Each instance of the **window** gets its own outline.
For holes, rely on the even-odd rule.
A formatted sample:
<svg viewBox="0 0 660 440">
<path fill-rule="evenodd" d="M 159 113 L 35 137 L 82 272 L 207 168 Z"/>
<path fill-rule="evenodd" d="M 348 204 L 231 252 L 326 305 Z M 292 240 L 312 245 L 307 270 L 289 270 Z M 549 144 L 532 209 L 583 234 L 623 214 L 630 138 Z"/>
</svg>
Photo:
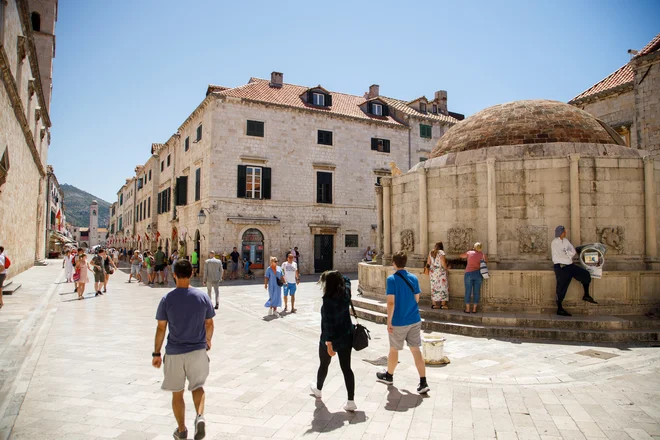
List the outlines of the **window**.
<svg viewBox="0 0 660 440">
<path fill-rule="evenodd" d="M 264 122 L 247 120 L 247 135 L 250 136 L 264 137 Z"/>
<path fill-rule="evenodd" d="M 186 137 L 185 141 L 184 142 L 184 149 L 186 152 L 189 151 L 189 143 L 190 145 L 189 137 Z"/>
<path fill-rule="evenodd" d="M 332 173 L 326 172 L 317 172 L 317 203 L 332 204 Z"/>
<path fill-rule="evenodd" d="M 202 124 L 200 124 L 197 128 L 196 137 L 196 141 L 199 142 L 202 138 Z"/>
<path fill-rule="evenodd" d="M 330 131 L 318 130 L 318 144 L 327 145 L 333 145 L 333 133 Z"/>
<path fill-rule="evenodd" d="M 389 153 L 390 153 L 390 141 L 386 139 L 372 138 L 371 141 L 371 150 L 380 152 Z"/>
<path fill-rule="evenodd" d="M 325 106 L 325 95 L 320 93 L 313 93 L 313 105 L 321 106 Z"/>
<path fill-rule="evenodd" d="M 171 188 L 167 188 L 159 193 L 157 202 L 157 208 L 158 214 L 165 213 L 170 211 L 171 195 Z"/>
<path fill-rule="evenodd" d="M 199 169 L 196 169 L 195 192 L 195 201 L 199 201 L 201 197 L 201 168 L 197 168 Z"/>
<path fill-rule="evenodd" d="M 367 103 L 367 113 L 369 113 L 376 116 L 389 116 L 389 111 L 388 106 L 384 104 L 381 102 L 371 102 L 371 101 Z"/>
<path fill-rule="evenodd" d="M 373 103 L 372 106 L 372 111 L 371 113 L 377 116 L 382 116 L 382 106 L 381 104 Z"/>
<path fill-rule="evenodd" d="M 151 211 L 150 213 L 151 207 L 151 200 L 150 196 L 147 200 L 147 218 L 151 218 Z"/>
<path fill-rule="evenodd" d="M 433 104 L 432 109 L 432 113 L 436 113 L 438 112 L 438 108 L 437 104 Z"/>
<path fill-rule="evenodd" d="M 32 30 L 38 32 L 40 32 L 40 14 L 36 12 L 32 12 L 31 17 Z"/>
<path fill-rule="evenodd" d="M 345 235 L 345 247 L 349 247 L 354 248 L 358 247 L 358 235 L 356 234 L 349 234 Z"/>
<path fill-rule="evenodd" d="M 237 197 L 241 198 L 262 199 L 271 199 L 271 168 L 250 166 L 246 165 L 238 165 Z"/>
<path fill-rule="evenodd" d="M 165 171 L 164 170 L 164 161 L 161 161 L 161 172 Z"/>
<path fill-rule="evenodd" d="M 180 176 L 182 177 L 177 177 L 176 181 L 175 192 L 175 206 L 187 205 L 187 190 L 188 176 Z"/>
<path fill-rule="evenodd" d="M 430 139 L 432 138 L 432 126 L 430 125 L 420 124 L 420 137 Z"/>
<path fill-rule="evenodd" d="M 141 178 L 139 178 L 137 182 L 137 186 L 138 190 L 141 190 L 143 186 L 143 179 Z"/>
<path fill-rule="evenodd" d="M 148 179 L 150 182 L 152 179 L 152 170 L 149 170 Z"/>
<path fill-rule="evenodd" d="M 419 162 L 424 162 L 428 160 L 428 158 L 424 157 L 420 157 L 419 160 Z"/>
<path fill-rule="evenodd" d="M 420 103 L 420 111 L 424 113 L 428 112 L 427 111 L 427 104 L 425 103 Z"/>
<path fill-rule="evenodd" d="M 121 194 L 120 195 L 119 205 L 122 206 L 123 204 L 123 193 Z"/>
<path fill-rule="evenodd" d="M 170 167 L 171 163 L 171 154 L 168 154 L 167 159 L 167 167 Z"/>
</svg>

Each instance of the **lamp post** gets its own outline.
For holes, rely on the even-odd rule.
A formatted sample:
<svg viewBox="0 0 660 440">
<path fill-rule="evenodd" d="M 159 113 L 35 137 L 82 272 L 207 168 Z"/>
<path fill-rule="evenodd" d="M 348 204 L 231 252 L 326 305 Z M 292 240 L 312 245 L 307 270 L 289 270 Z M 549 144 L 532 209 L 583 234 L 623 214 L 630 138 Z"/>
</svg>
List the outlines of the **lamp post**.
<svg viewBox="0 0 660 440">
<path fill-rule="evenodd" d="M 198 215 L 198 222 L 201 226 L 202 225 L 205 223 L 207 216 L 205 212 L 205 210 L 207 210 L 209 209 L 201 208 Z"/>
</svg>

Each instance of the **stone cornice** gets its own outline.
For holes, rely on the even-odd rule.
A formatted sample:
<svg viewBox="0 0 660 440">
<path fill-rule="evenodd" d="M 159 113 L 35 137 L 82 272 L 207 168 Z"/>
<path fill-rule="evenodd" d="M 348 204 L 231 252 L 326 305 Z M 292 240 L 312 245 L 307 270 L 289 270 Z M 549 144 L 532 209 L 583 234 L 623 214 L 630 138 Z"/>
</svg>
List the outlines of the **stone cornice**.
<svg viewBox="0 0 660 440">
<path fill-rule="evenodd" d="M 20 125 L 24 135 L 25 140 L 31 153 L 36 166 L 41 176 L 46 176 L 46 172 L 40 155 L 35 144 L 34 138 L 28 122 L 19 92 L 11 71 L 8 58 L 4 47 L 0 45 L 0 68 L 2 81 L 9 96 L 16 118 Z"/>
<path fill-rule="evenodd" d="M 28 60 L 29 60 L 32 72 L 32 76 L 37 79 L 35 82 L 37 95 L 43 112 L 44 124 L 47 127 L 51 127 L 51 122 L 46 104 L 45 97 L 40 79 L 41 77 L 37 57 L 36 47 L 34 41 L 31 29 L 31 23 L 28 3 L 27 0 L 17 0 L 17 5 L 19 12 L 22 30 L 24 35 L 27 39 L 27 44 Z"/>
<path fill-rule="evenodd" d="M 584 105 L 592 103 L 607 98 L 617 95 L 632 91 L 634 87 L 634 83 L 635 82 L 631 81 L 610 89 L 609 89 L 575 100 L 570 101 L 567 103 L 576 106 Z"/>
<path fill-rule="evenodd" d="M 177 132 L 180 138 L 180 133 L 189 125 L 191 121 L 201 113 L 213 99 L 212 94 L 205 97 L 205 98 L 198 106 L 181 125 Z"/>
<path fill-rule="evenodd" d="M 639 57 L 633 58 L 632 63 L 634 68 L 639 68 L 657 61 L 660 60 L 660 51 L 658 51 Z"/>
</svg>

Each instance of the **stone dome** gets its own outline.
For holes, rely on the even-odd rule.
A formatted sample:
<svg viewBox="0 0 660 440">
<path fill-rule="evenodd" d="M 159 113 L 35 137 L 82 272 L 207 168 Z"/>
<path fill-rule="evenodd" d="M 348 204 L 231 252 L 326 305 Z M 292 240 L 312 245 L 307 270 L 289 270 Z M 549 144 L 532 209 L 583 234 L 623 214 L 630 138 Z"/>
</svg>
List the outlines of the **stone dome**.
<svg viewBox="0 0 660 440">
<path fill-rule="evenodd" d="M 450 129 L 437 143 L 431 154 L 431 158 L 442 156 L 448 153 L 472 150 L 498 146 L 552 143 L 563 142 L 626 145 L 614 130 L 588 113 L 573 106 L 562 102 L 546 100 L 524 100 L 489 107 L 467 118 Z"/>
</svg>

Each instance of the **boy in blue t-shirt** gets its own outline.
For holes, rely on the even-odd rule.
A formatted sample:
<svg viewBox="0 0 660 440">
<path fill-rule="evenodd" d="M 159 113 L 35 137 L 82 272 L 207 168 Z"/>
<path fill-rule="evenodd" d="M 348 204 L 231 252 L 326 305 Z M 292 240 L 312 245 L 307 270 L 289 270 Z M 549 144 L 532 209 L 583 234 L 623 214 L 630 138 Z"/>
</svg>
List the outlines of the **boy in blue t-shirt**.
<svg viewBox="0 0 660 440">
<path fill-rule="evenodd" d="M 420 349 L 421 345 L 421 318 L 418 304 L 421 291 L 417 277 L 404 269 L 407 262 L 407 256 L 405 252 L 399 252 L 393 255 L 393 266 L 396 272 L 387 278 L 386 292 L 387 296 L 387 327 L 389 335 L 390 349 L 388 357 L 388 367 L 386 371 L 377 373 L 377 380 L 390 386 L 393 382 L 393 374 L 398 362 L 399 351 L 403 349 L 405 340 L 413 355 L 416 367 L 420 376 L 420 381 L 417 391 L 421 394 L 427 393 L 430 389 L 426 380 L 425 363 Z"/>
</svg>

